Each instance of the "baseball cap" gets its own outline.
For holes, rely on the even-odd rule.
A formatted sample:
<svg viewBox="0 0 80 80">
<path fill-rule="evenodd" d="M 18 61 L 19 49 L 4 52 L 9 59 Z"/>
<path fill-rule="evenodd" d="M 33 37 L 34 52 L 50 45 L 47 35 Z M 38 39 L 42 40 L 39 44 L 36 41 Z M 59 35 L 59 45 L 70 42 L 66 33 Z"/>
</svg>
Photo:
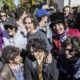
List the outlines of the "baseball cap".
<svg viewBox="0 0 80 80">
<path fill-rule="evenodd" d="M 9 26 L 13 26 L 14 28 L 16 24 L 16 20 L 13 18 L 11 17 L 7 19 L 8 20 L 3 23 L 4 25 L 4 27 Z"/>
<path fill-rule="evenodd" d="M 43 9 L 38 9 L 36 13 L 37 18 L 38 17 L 41 17 L 45 15 L 49 16 L 47 15 L 49 15 L 47 11 Z"/>
</svg>

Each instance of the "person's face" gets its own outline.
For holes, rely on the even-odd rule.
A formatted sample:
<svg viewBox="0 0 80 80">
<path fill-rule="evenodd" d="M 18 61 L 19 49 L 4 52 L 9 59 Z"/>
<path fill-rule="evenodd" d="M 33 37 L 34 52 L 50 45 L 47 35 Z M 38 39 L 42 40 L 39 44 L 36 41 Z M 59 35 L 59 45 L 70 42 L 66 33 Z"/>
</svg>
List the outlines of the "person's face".
<svg viewBox="0 0 80 80">
<path fill-rule="evenodd" d="M 57 12 L 57 10 L 54 6 L 50 6 L 51 15 L 52 14 Z"/>
<path fill-rule="evenodd" d="M 30 18 L 26 18 L 24 24 L 27 31 L 28 32 L 33 32 L 34 28 L 34 25 Z"/>
<path fill-rule="evenodd" d="M 23 22 L 24 17 L 28 16 L 27 15 L 25 11 L 24 11 L 21 17 L 20 17 Z"/>
<path fill-rule="evenodd" d="M 64 33 L 65 29 L 63 28 L 65 27 L 62 23 L 58 23 L 54 25 L 53 24 L 53 29 L 57 34 L 61 34 Z"/>
<path fill-rule="evenodd" d="M 47 22 L 48 20 L 48 16 L 46 15 L 42 18 L 44 22 Z"/>
<path fill-rule="evenodd" d="M 64 10 L 64 15 L 67 16 L 68 16 L 70 12 L 70 8 L 68 7 L 67 6 Z"/>
<path fill-rule="evenodd" d="M 71 59 L 76 53 L 74 49 L 73 49 L 71 45 L 67 45 L 69 46 L 66 46 L 65 52 L 65 56 L 67 59 Z"/>
<path fill-rule="evenodd" d="M 17 55 L 14 60 L 13 62 L 17 64 L 22 63 L 22 57 L 19 55 Z"/>
<path fill-rule="evenodd" d="M 35 60 L 39 60 L 43 58 L 44 56 L 44 51 L 40 49 L 35 50 L 34 51 L 32 47 L 31 49 L 32 55 L 37 59 Z"/>
<path fill-rule="evenodd" d="M 1 13 L 0 14 L 2 22 L 3 20 L 4 22 L 7 18 L 7 14 L 3 12 Z"/>
<path fill-rule="evenodd" d="M 13 37 L 14 36 L 16 32 L 14 27 L 12 26 L 6 26 L 5 28 L 8 33 L 8 35 Z"/>
</svg>

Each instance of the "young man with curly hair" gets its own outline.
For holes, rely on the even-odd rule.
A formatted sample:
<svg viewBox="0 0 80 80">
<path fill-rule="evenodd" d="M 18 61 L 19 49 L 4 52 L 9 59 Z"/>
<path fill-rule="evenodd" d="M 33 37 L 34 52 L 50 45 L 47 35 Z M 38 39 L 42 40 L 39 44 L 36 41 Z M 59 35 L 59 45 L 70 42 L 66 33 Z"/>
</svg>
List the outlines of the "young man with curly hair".
<svg viewBox="0 0 80 80">
<path fill-rule="evenodd" d="M 21 51 L 17 48 L 13 46 L 8 46 L 4 47 L 2 54 L 3 54 L 2 57 L 4 61 L 4 64 L 2 70 L 0 72 L 0 80 L 25 80 L 24 75 L 23 67 L 22 58 L 20 55 Z"/>
</svg>

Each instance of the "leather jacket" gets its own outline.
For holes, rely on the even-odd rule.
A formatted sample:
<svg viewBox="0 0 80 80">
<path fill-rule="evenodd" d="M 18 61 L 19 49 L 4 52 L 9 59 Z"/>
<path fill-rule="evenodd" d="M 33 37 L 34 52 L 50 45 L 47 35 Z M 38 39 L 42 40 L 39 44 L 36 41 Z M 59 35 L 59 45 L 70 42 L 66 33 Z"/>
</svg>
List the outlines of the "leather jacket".
<svg viewBox="0 0 80 80">
<path fill-rule="evenodd" d="M 13 73 L 8 64 L 4 64 L 4 65 L 0 73 L 0 80 L 16 80 L 16 79 L 13 74 Z"/>
</svg>

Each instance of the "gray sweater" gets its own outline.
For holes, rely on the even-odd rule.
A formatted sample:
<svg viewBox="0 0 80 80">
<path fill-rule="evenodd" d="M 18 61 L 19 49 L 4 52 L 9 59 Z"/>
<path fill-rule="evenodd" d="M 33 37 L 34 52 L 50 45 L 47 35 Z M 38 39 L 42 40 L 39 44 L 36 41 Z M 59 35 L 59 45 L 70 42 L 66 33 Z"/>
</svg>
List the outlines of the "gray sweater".
<svg viewBox="0 0 80 80">
<path fill-rule="evenodd" d="M 27 38 L 28 41 L 32 39 L 36 39 L 35 38 L 43 40 L 46 44 L 46 49 L 49 53 L 51 51 L 52 47 L 49 43 L 47 38 L 45 34 L 42 32 L 38 30 L 37 32 L 36 30 L 36 32 L 32 34 L 28 33 Z"/>
</svg>

